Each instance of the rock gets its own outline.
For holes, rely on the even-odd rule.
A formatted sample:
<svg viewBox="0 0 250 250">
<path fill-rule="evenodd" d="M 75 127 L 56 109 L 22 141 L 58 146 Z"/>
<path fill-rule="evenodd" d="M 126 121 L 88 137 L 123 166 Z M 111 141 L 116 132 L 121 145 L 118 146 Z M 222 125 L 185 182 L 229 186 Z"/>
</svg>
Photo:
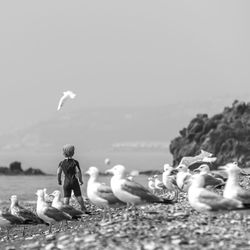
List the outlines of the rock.
<svg viewBox="0 0 250 250">
<path fill-rule="evenodd" d="M 8 246 L 4 249 L 7 250 L 15 250 L 16 249 L 15 246 Z"/>
<path fill-rule="evenodd" d="M 191 120 L 187 127 L 182 129 L 179 136 L 172 140 L 170 146 L 170 151 L 173 156 L 173 165 L 177 165 L 184 156 L 194 156 L 199 154 L 201 149 L 205 150 L 214 154 L 218 158 L 213 165 L 218 166 L 223 165 L 231 161 L 237 161 L 241 167 L 250 167 L 250 105 L 243 102 L 235 101 L 231 107 L 226 107 L 224 111 L 209 118 L 206 114 L 204 115 L 198 114 L 195 118 Z"/>
<path fill-rule="evenodd" d="M 52 250 L 56 247 L 55 243 L 51 243 L 47 244 L 44 248 L 44 250 Z"/>
</svg>

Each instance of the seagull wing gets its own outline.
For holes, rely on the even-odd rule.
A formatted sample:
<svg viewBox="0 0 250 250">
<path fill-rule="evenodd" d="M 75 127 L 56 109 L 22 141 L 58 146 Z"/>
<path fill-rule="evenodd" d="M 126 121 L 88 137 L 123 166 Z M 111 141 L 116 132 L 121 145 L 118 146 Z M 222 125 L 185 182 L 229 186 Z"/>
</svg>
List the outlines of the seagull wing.
<svg viewBox="0 0 250 250">
<path fill-rule="evenodd" d="M 169 179 L 172 184 L 176 186 L 177 186 L 176 179 L 174 176 L 169 176 Z"/>
<path fill-rule="evenodd" d="M 98 188 L 97 191 L 97 195 L 102 198 L 102 199 L 107 200 L 109 205 L 113 205 L 117 204 L 118 206 L 118 204 L 123 205 L 121 204 L 125 205 L 125 203 L 124 203 L 117 198 L 113 193 L 110 187 L 106 185 L 101 184 Z"/>
<path fill-rule="evenodd" d="M 26 223 L 40 223 L 41 221 L 39 217 L 35 215 L 32 211 L 26 210 L 28 209 L 22 208 L 24 209 L 20 209 L 19 214 L 21 217 L 25 219 Z"/>
<path fill-rule="evenodd" d="M 205 182 L 205 186 L 217 186 L 224 183 L 225 182 L 220 179 L 218 179 L 214 177 L 209 174 L 203 174 L 203 175 Z"/>
<path fill-rule="evenodd" d="M 64 92 L 62 97 L 61 97 L 59 101 L 57 110 L 60 110 L 62 106 L 63 106 L 66 101 L 66 100 L 70 99 L 74 99 L 76 95 L 71 91 L 67 91 L 65 92 Z"/>
<path fill-rule="evenodd" d="M 215 193 L 209 191 L 205 189 L 203 189 L 199 196 L 199 202 L 204 204 L 210 207 L 211 208 L 210 210 L 218 211 L 219 210 L 230 210 L 238 208 L 242 206 L 240 201 L 229 199 L 224 198 L 221 196 Z"/>
<path fill-rule="evenodd" d="M 7 213 L 3 213 L 1 214 L 3 218 L 4 218 L 10 222 L 12 224 L 22 224 L 23 222 L 24 221 L 20 218 L 11 214 L 12 213 L 5 212 Z"/>
<path fill-rule="evenodd" d="M 70 220 L 71 218 L 71 216 L 55 208 L 51 207 L 47 207 L 44 212 L 44 216 L 45 215 L 50 218 L 54 219 L 55 221 Z"/>
<path fill-rule="evenodd" d="M 78 217 L 82 215 L 83 213 L 82 211 L 78 210 L 73 207 L 69 205 L 63 205 L 61 211 L 62 211 L 68 214 L 73 217 Z"/>
<path fill-rule="evenodd" d="M 250 192 L 249 190 L 245 190 L 240 187 L 237 187 L 237 199 L 241 201 L 244 204 L 250 204 Z"/>
<path fill-rule="evenodd" d="M 123 190 L 135 196 L 140 197 L 141 200 L 146 201 L 152 203 L 156 202 L 160 202 L 160 200 L 157 196 L 153 195 L 150 191 L 141 185 L 137 183 L 132 181 L 126 180 L 121 186 Z"/>
<path fill-rule="evenodd" d="M 60 99 L 59 101 L 57 110 L 60 110 L 61 108 L 64 104 L 67 98 L 66 94 L 65 96 L 64 94 Z"/>
</svg>

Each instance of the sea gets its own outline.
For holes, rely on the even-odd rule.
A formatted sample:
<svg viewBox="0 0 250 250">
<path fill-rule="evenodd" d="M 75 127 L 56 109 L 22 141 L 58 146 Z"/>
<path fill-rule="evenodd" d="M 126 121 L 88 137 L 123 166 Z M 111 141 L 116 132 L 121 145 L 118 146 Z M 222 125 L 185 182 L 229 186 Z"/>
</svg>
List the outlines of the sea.
<svg viewBox="0 0 250 250">
<path fill-rule="evenodd" d="M 34 204 L 36 203 L 36 196 L 35 194 L 37 189 L 46 188 L 48 193 L 52 192 L 55 190 L 62 190 L 62 186 L 57 185 L 57 180 L 56 173 L 57 165 L 52 170 L 46 172 L 52 175 L 40 176 L 24 176 L 20 175 L 16 176 L 8 176 L 0 175 L 0 207 L 7 206 L 9 205 L 9 200 L 10 196 L 14 194 L 18 196 L 20 202 Z M 165 152 L 120 152 L 118 153 L 109 154 L 111 161 L 110 167 L 104 164 L 105 159 L 100 157 L 100 154 L 96 159 L 94 154 L 90 155 L 87 159 L 88 161 L 81 165 L 81 168 L 83 173 L 87 170 L 89 166 L 95 166 L 99 168 L 102 173 L 107 169 L 112 167 L 112 166 L 120 163 L 126 166 L 128 174 L 132 171 L 137 170 L 137 171 L 156 170 L 163 170 L 163 163 L 171 163 L 171 159 L 169 155 Z M 148 176 L 144 175 L 134 176 L 134 180 L 143 185 L 147 187 L 147 180 Z M 83 175 L 84 183 L 81 188 L 82 190 L 83 196 L 86 196 L 86 187 L 88 179 L 87 175 Z M 110 182 L 110 177 L 106 176 L 100 176 L 100 181 L 109 184 Z M 42 169 L 49 170 L 46 167 Z"/>
</svg>

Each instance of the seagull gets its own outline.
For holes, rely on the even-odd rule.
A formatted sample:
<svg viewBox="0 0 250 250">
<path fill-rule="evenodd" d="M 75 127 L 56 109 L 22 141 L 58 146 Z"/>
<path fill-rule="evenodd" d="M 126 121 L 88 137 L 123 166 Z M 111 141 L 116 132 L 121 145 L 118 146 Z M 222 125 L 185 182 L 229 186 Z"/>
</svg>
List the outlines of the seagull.
<svg viewBox="0 0 250 250">
<path fill-rule="evenodd" d="M 196 175 L 192 176 L 192 181 L 188 191 L 188 199 L 191 206 L 193 208 L 199 212 L 208 212 L 212 211 L 229 210 L 234 210 L 241 209 L 243 208 L 243 204 L 239 201 L 234 199 L 230 199 L 224 198 L 216 193 L 215 193 L 204 188 L 205 181 L 204 176 L 197 174 L 199 175 Z"/>
<path fill-rule="evenodd" d="M 149 190 L 151 190 L 154 195 L 156 190 L 155 187 L 155 183 L 154 178 L 155 177 L 152 176 L 148 177 L 148 186 Z"/>
<path fill-rule="evenodd" d="M 99 171 L 97 167 L 92 166 L 86 172 L 90 177 L 87 184 L 87 195 L 90 201 L 94 204 L 99 207 L 104 208 L 103 216 L 103 220 L 105 220 L 107 209 L 109 213 L 109 221 L 111 221 L 112 217 L 111 219 L 110 207 L 118 207 L 125 206 L 126 204 L 117 198 L 113 193 L 110 187 L 104 183 L 102 183 L 98 182 Z"/>
<path fill-rule="evenodd" d="M 208 174 L 218 179 L 220 179 L 224 181 L 228 180 L 227 179 L 227 177 L 222 174 L 218 173 L 215 173 L 211 171 L 209 165 L 205 164 L 200 165 L 196 170 L 195 168 L 194 172 L 198 171 L 203 174 L 204 172 L 204 174 Z"/>
<path fill-rule="evenodd" d="M 37 197 L 37 207 L 36 209 L 38 217 L 40 218 L 48 224 L 49 224 L 49 233 L 51 233 L 52 225 L 53 223 L 62 221 L 66 220 L 70 220 L 72 217 L 69 215 L 53 207 L 50 207 L 46 202 L 44 198 L 44 192 L 41 188 L 39 191 L 38 189 L 36 193 Z"/>
<path fill-rule="evenodd" d="M 176 182 L 179 189 L 185 192 L 187 192 L 188 189 L 191 183 L 190 180 L 192 176 L 187 166 L 183 164 L 181 164 L 177 166 L 176 169 L 178 172 L 176 176 Z"/>
<path fill-rule="evenodd" d="M 174 175 L 176 171 L 173 167 L 168 164 L 165 164 L 164 167 L 164 171 L 162 175 L 162 181 L 167 190 L 171 192 L 174 192 L 176 197 L 178 197 L 178 187 L 176 181 L 176 177 Z"/>
<path fill-rule="evenodd" d="M 159 194 L 163 193 L 166 189 L 166 188 L 162 181 L 160 180 L 158 175 L 154 175 L 155 187 L 155 188 L 159 193 Z"/>
<path fill-rule="evenodd" d="M 44 190 L 44 196 L 45 202 L 47 202 L 51 207 L 52 203 L 51 196 L 47 193 L 47 189 L 46 188 L 42 189 Z"/>
<path fill-rule="evenodd" d="M 69 90 L 64 92 L 63 91 L 63 96 L 60 98 L 57 110 L 59 111 L 67 100 L 70 99 L 74 99 L 76 96 L 76 94 Z"/>
<path fill-rule="evenodd" d="M 81 218 L 81 215 L 85 214 L 81 211 L 76 209 L 70 205 L 64 204 L 63 203 L 61 200 L 61 192 L 59 190 L 55 190 L 50 196 L 52 196 L 54 197 L 52 203 L 52 207 L 53 207 L 65 213 L 70 215 L 72 218 L 73 219 L 77 219 Z"/>
<path fill-rule="evenodd" d="M 22 220 L 24 224 L 38 224 L 43 223 L 38 216 L 31 211 L 19 205 L 17 196 L 16 195 L 12 195 L 10 199 L 11 201 L 10 210 L 11 214 L 17 217 Z"/>
<path fill-rule="evenodd" d="M 225 183 L 223 179 L 215 176 L 221 176 L 219 175 L 215 175 L 214 177 L 210 171 L 210 169 L 208 165 L 207 164 L 203 164 L 198 168 L 193 171 L 196 172 L 200 172 L 198 173 L 204 176 L 205 182 L 204 186 L 206 187 L 210 186 L 211 187 L 217 188 L 225 185 Z"/>
<path fill-rule="evenodd" d="M 7 230 L 7 239 L 9 239 L 10 226 L 12 225 L 23 224 L 23 220 L 15 216 L 8 212 L 6 212 L 0 211 L 0 228 L 2 229 L 4 226 Z"/>
<path fill-rule="evenodd" d="M 182 158 L 179 164 L 180 165 L 185 165 L 189 168 L 191 169 L 192 167 L 192 165 L 194 165 L 198 163 L 211 163 L 217 160 L 217 158 L 216 157 L 212 157 L 213 154 L 209 152 L 202 150 L 201 149 L 201 153 L 199 155 L 193 156 L 186 156 Z"/>
<path fill-rule="evenodd" d="M 172 204 L 174 203 L 174 199 L 166 199 L 158 197 L 153 194 L 147 189 L 141 185 L 133 181 L 129 181 L 126 177 L 126 170 L 124 166 L 122 165 L 117 165 L 105 172 L 113 174 L 113 176 L 111 179 L 111 188 L 115 196 L 120 200 L 128 204 L 132 204 L 133 206 L 140 205 L 148 203 L 155 203 Z"/>
<path fill-rule="evenodd" d="M 249 207 L 250 205 L 250 190 L 244 190 L 239 184 L 239 176 L 241 173 L 241 168 L 239 168 L 236 162 L 232 162 L 234 163 L 229 163 L 224 166 L 223 166 L 219 168 L 226 171 L 228 175 L 228 179 L 226 183 L 225 188 L 223 192 L 223 195 L 225 198 L 234 199 L 241 201 L 244 205 Z"/>
</svg>

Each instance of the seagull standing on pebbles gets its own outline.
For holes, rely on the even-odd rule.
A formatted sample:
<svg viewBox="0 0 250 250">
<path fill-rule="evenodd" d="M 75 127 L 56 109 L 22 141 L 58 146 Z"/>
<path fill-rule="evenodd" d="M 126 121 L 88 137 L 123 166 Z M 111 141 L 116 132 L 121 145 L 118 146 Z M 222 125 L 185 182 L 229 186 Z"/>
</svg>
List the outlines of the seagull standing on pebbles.
<svg viewBox="0 0 250 250">
<path fill-rule="evenodd" d="M 67 100 L 70 99 L 74 99 L 76 96 L 76 94 L 71 91 L 65 91 L 64 93 L 63 91 L 63 96 L 60 98 L 57 110 L 59 111 Z"/>
<path fill-rule="evenodd" d="M 149 177 L 148 178 L 148 187 L 152 192 L 154 195 L 156 191 L 155 187 L 155 183 L 154 178 L 155 177 L 151 176 Z"/>
<path fill-rule="evenodd" d="M 158 192 L 156 193 L 161 194 L 163 194 L 166 189 L 166 188 L 162 181 L 160 180 L 158 175 L 154 175 L 155 187 L 155 188 Z"/>
<path fill-rule="evenodd" d="M 115 196 L 120 200 L 128 204 L 132 204 L 133 206 L 145 204 L 150 203 L 155 203 L 172 204 L 174 203 L 174 199 L 166 199 L 158 197 L 154 195 L 147 189 L 141 185 L 133 181 L 129 181 L 126 177 L 126 170 L 124 166 L 122 165 L 117 165 L 105 172 L 113 174 L 113 176 L 111 179 L 111 188 Z"/>
<path fill-rule="evenodd" d="M 69 220 L 72 218 L 71 216 L 53 207 L 50 207 L 46 202 L 44 198 L 44 192 L 41 188 L 39 191 L 38 189 L 36 193 L 37 197 L 37 209 L 36 207 L 37 214 L 42 220 L 49 224 L 49 233 L 51 233 L 52 225 L 53 223 L 62 221 Z"/>
<path fill-rule="evenodd" d="M 233 162 L 235 163 L 229 163 L 222 167 L 219 168 L 227 172 L 228 176 L 228 180 L 227 180 L 223 194 L 224 197 L 226 198 L 235 199 L 241 201 L 245 206 L 249 207 L 250 205 L 250 190 L 244 190 L 239 184 L 239 176 L 241 173 L 241 168 L 238 167 L 237 163 Z"/>
<path fill-rule="evenodd" d="M 37 215 L 36 215 L 31 211 L 19 205 L 17 196 L 16 195 L 12 195 L 10 199 L 11 201 L 10 210 L 11 214 L 17 217 L 22 220 L 26 224 L 37 224 L 42 223 L 42 222 Z"/>
<path fill-rule="evenodd" d="M 173 175 L 178 171 L 173 168 L 173 167 L 168 164 L 165 164 L 164 167 L 164 171 L 162 175 L 162 181 L 164 185 L 168 191 L 176 193 L 175 194 L 175 196 L 178 196 L 178 187 L 176 181 L 176 177 Z"/>
<path fill-rule="evenodd" d="M 52 207 L 53 207 L 65 213 L 70 215 L 72 218 L 73 219 L 77 219 L 81 218 L 81 217 L 84 213 L 81 211 L 76 209 L 70 205 L 64 204 L 63 203 L 61 200 L 61 192 L 58 190 L 56 190 L 50 195 L 54 197 L 52 203 Z"/>
<path fill-rule="evenodd" d="M 203 176 L 205 180 L 205 187 L 209 187 L 208 186 L 216 188 L 220 187 L 225 185 L 225 184 L 224 180 L 220 177 L 220 178 L 213 176 L 208 165 L 206 164 L 202 164 L 202 165 L 193 171 L 195 172 L 199 172 L 200 175 L 204 175 Z"/>
<path fill-rule="evenodd" d="M 99 171 L 98 168 L 92 166 L 86 172 L 90 177 L 87 184 L 87 195 L 90 201 L 97 206 L 100 207 L 104 208 L 103 217 L 103 221 L 104 219 L 105 221 L 107 209 L 109 213 L 109 221 L 111 221 L 111 218 L 110 207 L 118 207 L 125 206 L 126 204 L 117 198 L 113 193 L 110 187 L 107 185 L 103 183 L 98 182 Z"/>
<path fill-rule="evenodd" d="M 176 176 L 176 182 L 179 189 L 185 192 L 187 192 L 189 187 L 191 183 L 190 180 L 192 176 L 188 169 L 188 167 L 186 165 L 180 164 L 176 169 L 178 172 Z"/>
<path fill-rule="evenodd" d="M 204 188 L 205 180 L 203 176 L 198 174 L 199 175 L 196 175 L 192 176 L 192 181 L 188 191 L 188 199 L 191 206 L 196 210 L 200 212 L 208 212 L 224 210 L 233 210 L 242 209 L 243 207 L 242 203 L 241 202 L 237 200 L 224 198 L 216 193 L 215 193 Z"/>
<path fill-rule="evenodd" d="M 5 227 L 7 230 L 7 239 L 9 239 L 10 226 L 12 225 L 23 224 L 23 220 L 15 216 L 8 212 L 4 212 L 0 211 L 0 227 L 1 229 Z"/>
</svg>

